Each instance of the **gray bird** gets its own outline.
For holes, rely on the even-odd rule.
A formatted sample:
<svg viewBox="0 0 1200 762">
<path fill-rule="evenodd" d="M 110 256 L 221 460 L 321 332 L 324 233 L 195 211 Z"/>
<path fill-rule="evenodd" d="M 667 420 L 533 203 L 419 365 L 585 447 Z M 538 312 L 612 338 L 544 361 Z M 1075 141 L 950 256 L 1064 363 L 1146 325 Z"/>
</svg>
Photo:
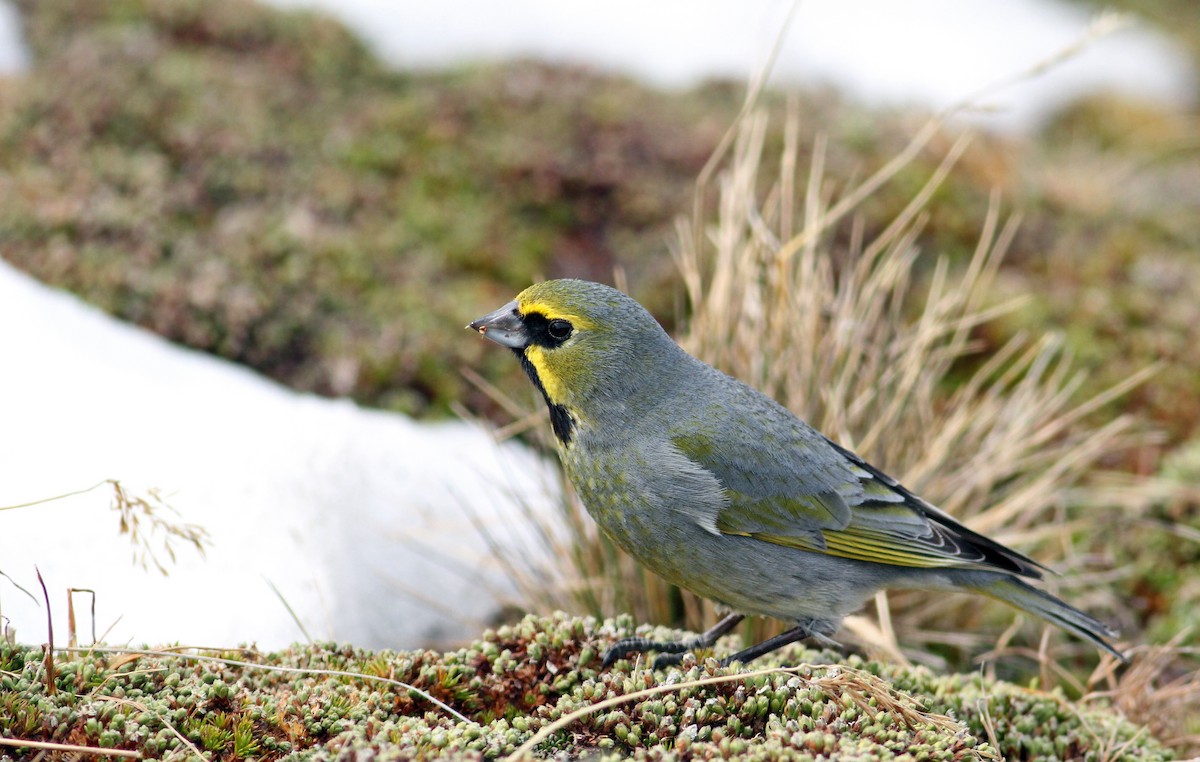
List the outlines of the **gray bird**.
<svg viewBox="0 0 1200 762">
<path fill-rule="evenodd" d="M 771 617 L 795 624 L 790 630 L 723 659 L 745 663 L 797 640 L 833 635 L 842 619 L 884 588 L 970 591 L 998 599 L 1066 630 L 1125 660 L 1105 638 L 1116 634 L 1100 622 L 1021 579 L 1040 579 L 1044 566 L 964 526 L 846 448 L 837 445 L 770 398 L 684 352 L 638 302 L 610 287 L 580 280 L 553 280 L 531 286 L 509 303 L 467 326 L 514 352 L 546 402 L 563 467 L 591 516 L 618 546 L 667 581 L 709 599 L 732 612 L 703 635 L 675 644 L 631 638 L 620 641 L 605 654 L 605 665 L 635 652 L 658 651 L 655 668 L 678 662 L 686 651 L 708 647 L 748 615 Z"/>
</svg>

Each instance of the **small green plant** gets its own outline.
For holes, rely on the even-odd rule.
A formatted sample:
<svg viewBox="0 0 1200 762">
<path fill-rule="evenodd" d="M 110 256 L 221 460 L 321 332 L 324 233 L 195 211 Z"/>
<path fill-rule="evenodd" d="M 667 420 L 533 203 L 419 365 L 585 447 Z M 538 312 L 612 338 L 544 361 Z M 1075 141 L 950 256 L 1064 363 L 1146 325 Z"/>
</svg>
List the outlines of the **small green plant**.
<svg viewBox="0 0 1200 762">
<path fill-rule="evenodd" d="M 261 745 L 256 737 L 254 722 L 248 719 L 238 720 L 233 732 L 233 753 L 235 758 L 242 759 L 256 755 L 261 750 Z"/>
<path fill-rule="evenodd" d="M 234 728 L 234 721 L 230 715 L 221 713 L 207 715 L 195 731 L 195 736 L 199 741 L 204 749 L 215 752 L 222 752 L 234 742 L 235 733 Z"/>
</svg>

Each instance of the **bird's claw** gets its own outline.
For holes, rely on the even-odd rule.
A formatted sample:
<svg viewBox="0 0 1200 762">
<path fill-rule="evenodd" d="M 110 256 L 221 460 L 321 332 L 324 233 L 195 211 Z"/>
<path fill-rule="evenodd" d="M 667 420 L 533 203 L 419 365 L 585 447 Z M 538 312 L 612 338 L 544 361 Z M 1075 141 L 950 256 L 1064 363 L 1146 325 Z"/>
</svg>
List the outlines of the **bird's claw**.
<svg viewBox="0 0 1200 762">
<path fill-rule="evenodd" d="M 653 662 L 652 667 L 653 670 L 662 670 L 671 667 L 679 666 L 686 656 L 686 652 L 680 653 L 660 653 Z"/>
<path fill-rule="evenodd" d="M 654 661 L 653 668 L 657 669 L 678 664 L 682 660 L 683 654 L 689 650 L 687 644 L 674 642 L 657 642 L 644 638 L 633 637 L 620 640 L 607 650 L 603 656 L 601 668 L 611 667 L 615 662 L 632 654 L 653 651 L 659 652 L 659 656 Z"/>
</svg>

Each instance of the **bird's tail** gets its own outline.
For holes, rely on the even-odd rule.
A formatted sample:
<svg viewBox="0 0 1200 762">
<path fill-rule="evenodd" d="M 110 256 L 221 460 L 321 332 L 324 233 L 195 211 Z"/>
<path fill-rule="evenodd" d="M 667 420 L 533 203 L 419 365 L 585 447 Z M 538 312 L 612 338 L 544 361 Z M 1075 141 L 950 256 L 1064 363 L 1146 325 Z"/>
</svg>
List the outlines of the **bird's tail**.
<svg viewBox="0 0 1200 762">
<path fill-rule="evenodd" d="M 1128 662 L 1127 658 L 1104 638 L 1117 636 L 1116 632 L 1101 622 L 1048 593 L 1033 587 L 1014 577 L 1003 575 L 989 575 L 987 579 L 972 583 L 967 587 L 981 594 L 1004 602 L 1018 609 L 1030 613 L 1097 645 L 1123 662 Z"/>
</svg>

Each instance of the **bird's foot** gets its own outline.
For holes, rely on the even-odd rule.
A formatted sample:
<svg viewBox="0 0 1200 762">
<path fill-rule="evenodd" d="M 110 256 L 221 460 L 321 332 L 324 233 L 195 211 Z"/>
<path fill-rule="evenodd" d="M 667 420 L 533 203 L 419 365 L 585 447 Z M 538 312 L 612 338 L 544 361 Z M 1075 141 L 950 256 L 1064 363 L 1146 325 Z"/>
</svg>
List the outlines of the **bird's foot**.
<svg viewBox="0 0 1200 762">
<path fill-rule="evenodd" d="M 660 653 L 654 660 L 652 667 L 653 670 L 664 670 L 670 667 L 679 667 L 690 654 L 690 650 L 682 653 Z M 693 656 L 692 665 L 696 664 Z"/>
<path fill-rule="evenodd" d="M 606 652 L 602 666 L 606 668 L 630 654 L 651 651 L 660 652 L 653 663 L 653 669 L 657 670 L 679 665 L 687 653 L 697 649 L 711 647 L 716 639 L 733 628 L 742 617 L 738 615 L 731 615 L 710 630 L 695 638 L 678 642 L 658 642 L 643 638 L 629 638 L 621 640 Z M 813 636 L 826 644 L 834 643 L 828 636 L 836 628 L 836 623 L 830 620 L 802 620 L 796 627 L 719 660 L 720 666 L 725 667 L 736 662 L 745 664 L 785 646 Z"/>
<path fill-rule="evenodd" d="M 740 614 L 729 614 L 712 628 L 698 636 L 683 641 L 673 642 L 661 642 L 639 637 L 626 638 L 619 641 L 605 652 L 602 662 L 602 668 L 608 668 L 617 661 L 634 653 L 643 653 L 649 651 L 660 652 L 653 664 L 653 669 L 661 669 L 679 664 L 686 653 L 697 649 L 711 647 L 715 641 L 735 627 L 745 616 Z"/>
<path fill-rule="evenodd" d="M 654 641 L 647 638 L 633 637 L 620 640 L 605 652 L 602 662 L 602 668 L 608 668 L 617 661 L 633 654 L 655 651 L 661 654 L 659 658 L 655 660 L 655 668 L 658 668 L 659 661 L 665 657 L 676 656 L 675 663 L 682 659 L 682 655 L 690 649 L 691 641 L 669 642 Z"/>
</svg>

